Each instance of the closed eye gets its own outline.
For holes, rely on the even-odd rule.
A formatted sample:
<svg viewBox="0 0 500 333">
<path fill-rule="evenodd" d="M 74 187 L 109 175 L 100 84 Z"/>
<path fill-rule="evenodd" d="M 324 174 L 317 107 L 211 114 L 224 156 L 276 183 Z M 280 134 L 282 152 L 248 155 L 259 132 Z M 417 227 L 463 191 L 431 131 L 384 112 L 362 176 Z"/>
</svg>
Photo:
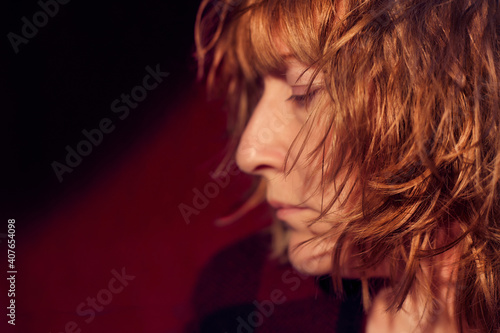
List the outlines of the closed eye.
<svg viewBox="0 0 500 333">
<path fill-rule="evenodd" d="M 288 99 L 287 97 L 286 101 L 290 101 L 299 107 L 306 107 L 308 103 L 310 103 L 316 94 L 319 90 L 320 89 L 316 89 L 309 91 L 309 93 L 301 94 L 292 94 Z"/>
</svg>

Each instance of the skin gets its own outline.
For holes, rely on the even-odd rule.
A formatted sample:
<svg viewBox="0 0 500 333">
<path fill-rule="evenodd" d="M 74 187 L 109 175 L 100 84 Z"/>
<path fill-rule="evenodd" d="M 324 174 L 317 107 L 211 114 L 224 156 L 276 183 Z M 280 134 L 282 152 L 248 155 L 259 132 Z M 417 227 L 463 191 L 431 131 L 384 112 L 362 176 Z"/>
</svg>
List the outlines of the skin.
<svg viewBox="0 0 500 333">
<path fill-rule="evenodd" d="M 343 207 L 337 201 L 323 221 L 310 225 L 306 222 L 320 215 L 322 208 L 322 202 L 327 202 L 335 195 L 332 191 L 321 194 L 317 190 L 320 179 L 320 172 L 315 171 L 313 164 L 307 162 L 306 157 L 323 135 L 319 122 L 314 124 L 314 130 L 306 142 L 305 151 L 299 157 L 296 164 L 289 174 L 285 175 L 285 158 L 289 151 L 289 162 L 296 159 L 300 144 L 291 145 L 308 119 L 309 113 L 302 100 L 312 75 L 312 70 L 306 71 L 307 67 L 288 54 L 287 48 L 282 47 L 282 56 L 286 60 L 284 73 L 263 76 L 264 87 L 262 96 L 254 110 L 243 134 L 236 155 L 236 161 L 241 170 L 250 174 L 263 177 L 266 181 L 266 199 L 276 210 L 277 217 L 286 224 L 289 238 L 288 255 L 291 263 L 300 272 L 311 275 L 321 275 L 330 273 L 332 269 L 330 254 L 336 242 L 335 235 L 312 242 L 302 243 L 310 240 L 315 236 L 324 234 L 329 231 L 332 225 L 342 226 L 343 216 L 355 205 L 359 197 L 354 192 Z M 386 296 L 391 294 L 391 289 L 382 290 L 373 300 L 373 305 L 367 315 L 366 333 L 386 332 L 456 332 L 457 328 L 453 316 L 453 251 L 437 257 L 430 263 L 422 262 L 423 274 L 429 271 L 425 266 L 434 267 L 434 276 L 438 276 L 435 284 L 441 292 L 436 302 L 437 308 L 430 317 L 424 315 L 426 307 L 425 301 L 416 296 L 408 297 L 400 312 L 387 312 L 388 302 Z M 341 260 L 341 275 L 345 278 L 359 278 L 360 274 L 354 268 L 356 259 L 347 252 Z M 384 264 L 370 272 L 363 272 L 369 277 L 381 277 L 388 276 L 388 265 Z M 344 200 L 346 196 L 340 195 L 340 201 Z M 320 83 L 320 76 L 313 84 Z M 314 97 L 310 103 L 316 103 Z M 351 182 L 348 186 L 354 186 Z"/>
<path fill-rule="evenodd" d="M 309 112 L 303 101 L 313 70 L 307 70 L 307 66 L 298 61 L 288 53 L 286 48 L 282 46 L 282 56 L 286 60 L 285 73 L 265 76 L 263 93 L 242 136 L 237 153 L 237 164 L 244 172 L 263 177 L 267 182 L 266 200 L 276 209 L 277 216 L 288 227 L 289 241 L 289 259 L 295 268 L 305 274 L 320 275 L 330 273 L 332 268 L 330 254 L 335 244 L 335 237 L 302 244 L 315 236 L 324 234 L 330 230 L 332 223 L 341 224 L 342 218 L 355 201 L 355 195 L 343 208 L 338 201 L 333 207 L 325 220 L 309 226 L 307 222 L 319 216 L 322 209 L 322 202 L 329 202 L 335 193 L 317 191 L 321 178 L 320 172 L 314 171 L 314 166 L 307 162 L 307 153 L 311 151 L 323 135 L 321 131 L 315 130 L 307 141 L 305 151 L 301 154 L 291 172 L 286 176 L 284 166 L 287 153 L 290 149 L 289 163 L 296 159 L 300 144 L 291 145 L 308 118 Z M 345 257 L 342 275 L 346 277 L 359 277 L 358 273 L 353 270 L 353 258 Z M 319 89 L 321 77 L 317 77 L 313 84 L 312 93 Z M 372 276 L 385 274 L 380 271 L 369 272 Z M 311 93 L 311 103 L 316 102 Z M 342 202 L 346 196 L 341 196 Z M 314 128 L 320 125 L 316 123 Z"/>
<path fill-rule="evenodd" d="M 236 155 L 236 161 L 241 170 L 247 173 L 263 177 L 266 181 L 266 199 L 276 210 L 277 217 L 286 224 L 288 236 L 288 256 L 291 263 L 298 271 L 311 275 L 320 275 L 327 274 L 332 271 L 331 253 L 337 241 L 333 237 L 303 244 L 315 236 L 325 234 L 331 227 L 332 223 L 341 224 L 347 209 L 355 203 L 354 198 L 342 209 L 338 201 L 328 213 L 327 223 L 321 221 L 309 226 L 307 221 L 317 218 L 322 210 L 322 203 L 331 201 L 335 193 L 318 193 L 317 189 L 321 179 L 319 174 L 306 159 L 307 153 L 311 151 L 324 134 L 315 129 L 306 142 L 305 150 L 300 156 L 291 172 L 285 176 L 285 158 L 289 152 L 289 163 L 296 160 L 300 144 L 291 145 L 308 119 L 309 113 L 301 99 L 307 94 L 309 84 L 312 80 L 313 70 L 296 59 L 282 40 L 276 39 L 276 44 L 285 62 L 284 73 L 269 74 L 263 77 L 264 85 L 263 93 L 242 136 Z M 354 262 L 347 253 L 343 260 L 341 276 L 354 278 L 360 275 L 353 270 Z M 318 75 L 312 83 L 314 87 L 308 92 L 320 90 L 315 86 L 321 87 L 322 76 Z M 337 1 L 336 5 L 339 14 L 343 12 L 343 1 Z M 385 267 L 370 275 L 386 276 Z M 342 202 L 346 196 L 340 196 Z M 315 122 L 314 126 L 321 126 Z M 316 101 L 311 99 L 311 104 Z"/>
</svg>

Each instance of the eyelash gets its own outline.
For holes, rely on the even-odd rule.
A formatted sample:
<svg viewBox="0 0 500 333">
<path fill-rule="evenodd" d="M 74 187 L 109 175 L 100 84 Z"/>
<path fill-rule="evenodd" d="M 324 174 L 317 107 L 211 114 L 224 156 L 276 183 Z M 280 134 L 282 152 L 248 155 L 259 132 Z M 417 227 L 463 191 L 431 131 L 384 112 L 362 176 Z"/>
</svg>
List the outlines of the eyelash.
<svg viewBox="0 0 500 333">
<path fill-rule="evenodd" d="M 306 104 L 306 102 L 310 102 L 314 97 L 318 91 L 318 89 L 317 89 L 313 91 L 312 91 L 307 94 L 299 95 L 291 95 L 288 99 L 287 97 L 286 101 L 290 101 L 299 106 L 304 107 Z"/>
</svg>

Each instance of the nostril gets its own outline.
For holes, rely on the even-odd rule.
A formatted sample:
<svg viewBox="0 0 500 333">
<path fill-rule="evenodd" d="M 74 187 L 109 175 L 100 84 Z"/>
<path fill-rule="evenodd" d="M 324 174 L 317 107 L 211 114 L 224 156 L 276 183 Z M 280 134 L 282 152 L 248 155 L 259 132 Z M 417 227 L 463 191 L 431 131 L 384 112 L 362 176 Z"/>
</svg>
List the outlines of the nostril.
<svg viewBox="0 0 500 333">
<path fill-rule="evenodd" d="M 252 171 L 252 173 L 257 174 L 262 174 L 266 171 L 271 169 L 276 170 L 272 165 L 264 164 L 258 164 Z"/>
</svg>

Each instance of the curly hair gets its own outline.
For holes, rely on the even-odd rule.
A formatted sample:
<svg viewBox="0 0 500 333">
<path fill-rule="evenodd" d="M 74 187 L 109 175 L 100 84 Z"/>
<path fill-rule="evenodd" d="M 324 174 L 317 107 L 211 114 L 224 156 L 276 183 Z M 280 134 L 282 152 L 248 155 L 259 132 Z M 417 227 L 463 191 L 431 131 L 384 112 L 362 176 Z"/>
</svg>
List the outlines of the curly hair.
<svg viewBox="0 0 500 333">
<path fill-rule="evenodd" d="M 234 118 L 231 127 L 234 138 L 229 149 L 234 150 L 262 90 L 261 76 L 281 68 L 283 60 L 276 46 L 277 38 L 284 42 L 298 60 L 314 68 L 315 76 L 321 74 L 324 86 L 321 102 L 311 107 L 311 112 L 321 119 L 325 135 L 310 156 L 315 160 L 322 175 L 321 191 L 330 187 L 340 173 L 344 179 L 339 189 L 353 176 L 361 197 L 359 205 L 346 219 L 338 233 L 338 244 L 332 254 L 334 282 L 340 287 L 339 265 L 342 252 L 355 249 L 361 263 L 359 271 L 378 265 L 387 258 L 391 258 L 392 309 L 399 309 L 409 294 L 418 290 L 431 302 L 436 292 L 431 274 L 421 274 L 427 262 L 437 266 L 436 257 L 453 249 L 457 254 L 454 266 L 454 311 L 461 330 L 500 331 L 500 10 L 498 0 L 344 0 L 342 16 L 333 0 L 203 0 L 198 13 L 195 36 L 200 78 L 205 78 L 210 92 L 220 94 L 227 99 Z M 339 193 L 325 205 L 317 221 L 328 216 L 328 212 L 339 197 Z M 369 305 L 369 292 L 364 287 L 365 306 Z M 293 143 L 304 145 L 307 136 Z"/>
</svg>

